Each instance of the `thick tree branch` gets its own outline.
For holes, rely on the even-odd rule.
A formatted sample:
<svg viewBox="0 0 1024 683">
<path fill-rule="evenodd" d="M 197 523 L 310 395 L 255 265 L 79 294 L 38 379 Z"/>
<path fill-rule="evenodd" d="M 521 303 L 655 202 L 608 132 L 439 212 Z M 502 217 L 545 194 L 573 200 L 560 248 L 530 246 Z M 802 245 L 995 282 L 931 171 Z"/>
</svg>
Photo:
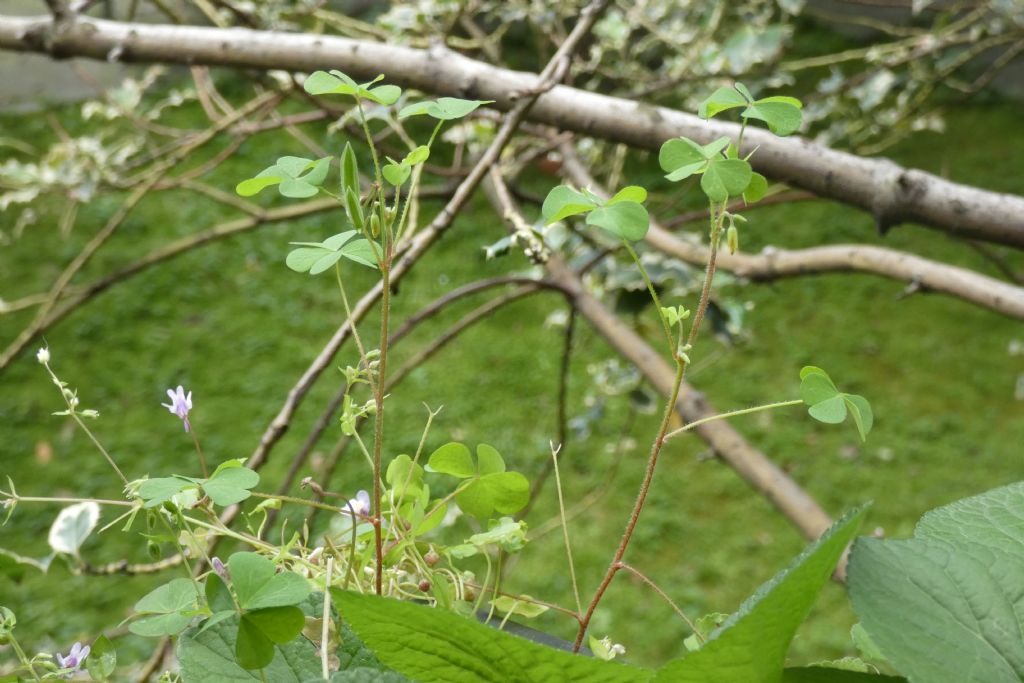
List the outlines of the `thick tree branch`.
<svg viewBox="0 0 1024 683">
<path fill-rule="evenodd" d="M 906 282 L 921 290 L 948 294 L 1014 318 L 1024 319 L 1024 288 L 963 268 L 929 260 L 916 255 L 882 247 L 856 244 L 824 246 L 798 250 L 767 249 L 758 254 L 718 253 L 718 267 L 741 277 L 756 281 L 766 281 L 795 276 L 833 272 L 867 272 Z M 675 236 L 653 221 L 645 241 L 652 246 L 689 263 L 701 265 L 707 262 L 710 253 L 707 246 L 686 241 Z M 581 186 L 587 186 L 600 195 L 606 191 L 599 186 L 569 145 L 565 144 L 561 149 L 563 157 L 563 171 L 570 181 Z"/>
<path fill-rule="evenodd" d="M 78 56 L 129 61 L 221 65 L 306 72 L 321 68 L 341 68 L 356 78 L 370 78 L 385 70 L 390 81 L 433 93 L 495 100 L 497 108 L 512 109 L 516 93 L 529 92 L 536 84 L 536 75 L 500 68 L 468 58 L 440 46 L 427 50 L 321 35 L 116 22 L 82 17 L 56 31 L 51 16 L 21 18 L 0 15 L 0 49 L 47 53 L 58 58 Z M 769 177 L 871 211 L 882 230 L 904 221 L 920 222 L 960 236 L 1024 247 L 1024 197 L 987 191 L 955 183 L 881 159 L 868 159 L 830 149 L 801 138 L 778 138 L 763 130 L 747 130 L 745 151 L 760 147 L 752 163 Z M 705 142 L 725 134 L 735 138 L 739 127 L 635 101 L 587 92 L 567 86 L 556 86 L 541 96 L 529 114 L 531 120 L 639 147 L 656 149 L 668 138 L 683 135 Z"/>
</svg>

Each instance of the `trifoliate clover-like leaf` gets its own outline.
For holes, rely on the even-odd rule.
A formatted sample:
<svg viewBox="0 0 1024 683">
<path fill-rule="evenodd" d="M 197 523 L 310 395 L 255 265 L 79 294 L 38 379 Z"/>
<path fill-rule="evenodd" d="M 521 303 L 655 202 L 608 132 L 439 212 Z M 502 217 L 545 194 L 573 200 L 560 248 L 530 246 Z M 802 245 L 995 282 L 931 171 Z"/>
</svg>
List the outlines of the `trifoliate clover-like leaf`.
<svg viewBox="0 0 1024 683">
<path fill-rule="evenodd" d="M 178 634 L 187 627 L 195 615 L 198 608 L 198 593 L 192 580 L 184 578 L 176 578 L 165 584 L 158 587 L 139 600 L 134 607 L 134 611 L 142 617 L 130 623 L 129 630 L 137 635 L 152 637 Z"/>
<path fill-rule="evenodd" d="M 316 160 L 287 156 L 279 158 L 275 164 L 262 171 L 254 177 L 240 182 L 236 187 L 236 193 L 244 197 L 252 196 L 271 186 L 277 185 L 280 195 L 291 198 L 308 198 L 317 194 L 327 175 L 332 157 L 326 157 Z"/>
<path fill-rule="evenodd" d="M 773 96 L 754 101 L 741 113 L 742 118 L 763 120 L 774 134 L 781 136 L 787 136 L 798 130 L 802 123 L 802 103 L 795 98 L 783 96 Z"/>
<path fill-rule="evenodd" d="M 829 424 L 838 424 L 844 422 L 848 414 L 853 414 L 855 425 L 862 440 L 865 440 L 873 425 L 873 414 L 869 403 L 864 397 L 839 391 L 826 372 L 814 366 L 806 366 L 800 372 L 801 381 L 800 394 L 804 403 L 809 406 L 808 413 L 817 420 Z"/>
<path fill-rule="evenodd" d="M 368 83 L 359 84 L 342 72 L 334 69 L 328 73 L 321 71 L 314 72 L 304 81 L 303 86 L 307 93 L 314 95 L 334 94 L 347 95 L 371 101 L 386 106 L 393 104 L 401 97 L 401 88 L 393 85 L 372 86 L 384 78 L 382 74 Z"/>
</svg>

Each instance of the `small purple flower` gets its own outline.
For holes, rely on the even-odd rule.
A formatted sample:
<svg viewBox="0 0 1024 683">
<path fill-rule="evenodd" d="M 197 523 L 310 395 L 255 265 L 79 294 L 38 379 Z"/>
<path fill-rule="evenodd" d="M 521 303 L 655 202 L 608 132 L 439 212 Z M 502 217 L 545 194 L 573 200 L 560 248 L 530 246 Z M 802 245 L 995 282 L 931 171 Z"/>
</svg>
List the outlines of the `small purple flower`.
<svg viewBox="0 0 1024 683">
<path fill-rule="evenodd" d="M 354 512 L 357 516 L 368 516 L 371 509 L 370 498 L 367 490 L 359 490 L 354 498 L 350 499 L 344 507 L 344 514 L 350 514 L 350 510 Z"/>
<path fill-rule="evenodd" d="M 79 671 L 81 666 L 90 653 L 91 648 L 87 645 L 83 646 L 80 642 L 75 642 L 66 657 L 58 653 L 54 656 L 58 665 L 63 669 L 70 670 L 63 674 L 63 678 L 70 679 L 75 673 Z"/>
<path fill-rule="evenodd" d="M 225 581 L 229 581 L 229 575 L 228 570 L 220 558 L 215 556 L 211 560 L 211 564 L 214 571 Z"/>
<path fill-rule="evenodd" d="M 187 397 L 182 386 L 179 385 L 176 390 L 167 389 L 167 394 L 171 400 L 171 404 L 160 404 L 183 421 L 185 432 L 190 431 L 190 424 L 188 418 L 188 414 L 192 407 L 192 391 L 188 391 Z"/>
</svg>

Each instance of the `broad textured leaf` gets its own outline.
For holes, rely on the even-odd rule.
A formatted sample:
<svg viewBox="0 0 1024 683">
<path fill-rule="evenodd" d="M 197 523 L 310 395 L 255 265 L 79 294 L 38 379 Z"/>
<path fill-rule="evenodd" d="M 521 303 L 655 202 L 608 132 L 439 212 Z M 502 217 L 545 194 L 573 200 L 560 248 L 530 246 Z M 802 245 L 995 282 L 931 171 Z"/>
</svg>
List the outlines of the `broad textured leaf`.
<svg viewBox="0 0 1024 683">
<path fill-rule="evenodd" d="M 420 683 L 638 683 L 649 680 L 651 672 L 637 667 L 576 656 L 519 638 L 445 611 L 395 600 L 331 589 L 342 616 L 361 639 L 385 665 Z"/>
<path fill-rule="evenodd" d="M 787 668 L 783 674 L 782 683 L 906 683 L 906 679 L 897 677 L 883 675 L 862 673 L 824 667 Z"/>
<path fill-rule="evenodd" d="M 586 196 L 572 188 L 562 185 L 554 188 L 549 192 L 542 205 L 542 215 L 547 225 L 571 216 L 587 212 L 597 207 L 596 203 Z"/>
<path fill-rule="evenodd" d="M 747 105 L 748 103 L 746 98 L 734 88 L 730 87 L 721 87 L 716 90 L 707 98 L 701 103 L 698 109 L 698 116 L 705 119 L 710 119 L 720 112 Z"/>
<path fill-rule="evenodd" d="M 647 233 L 649 226 L 649 218 L 647 210 L 643 205 L 633 201 L 621 201 L 617 203 L 597 208 L 589 213 L 586 220 L 586 224 L 597 226 L 618 237 L 632 241 L 642 240 Z"/>
<path fill-rule="evenodd" d="M 236 660 L 235 651 L 239 619 L 235 616 L 201 633 L 196 627 L 188 630 L 179 637 L 176 653 L 181 666 L 183 683 L 250 683 L 263 680 L 258 671 L 249 671 L 241 667 Z M 267 680 L 276 683 L 301 683 L 313 679 L 320 679 L 320 662 L 315 646 L 304 638 L 299 637 L 283 645 L 273 645 L 274 658 L 263 671 Z"/>
<path fill-rule="evenodd" d="M 48 536 L 48 543 L 54 552 L 73 555 L 77 556 L 80 548 L 97 524 L 100 516 L 100 509 L 98 503 L 88 501 L 71 505 L 62 509 L 51 526 Z"/>
<path fill-rule="evenodd" d="M 447 474 L 463 479 L 475 476 L 478 473 L 470 451 L 463 443 L 451 442 L 440 447 L 432 453 L 428 461 L 428 470 L 440 473 Z"/>
<path fill-rule="evenodd" d="M 383 672 L 372 668 L 361 667 L 334 672 L 327 683 L 411 683 L 408 678 L 395 672 Z M 306 683 L 323 683 L 323 678 L 309 679 Z"/>
<path fill-rule="evenodd" d="M 742 112 L 741 116 L 765 121 L 773 133 L 780 136 L 789 135 L 798 130 L 802 122 L 801 103 L 793 97 L 769 97 L 758 100 L 751 104 Z"/>
<path fill-rule="evenodd" d="M 245 467 L 230 467 L 214 473 L 202 486 L 204 491 L 216 505 L 227 506 L 240 502 L 249 498 L 251 494 L 249 490 L 257 485 L 260 480 L 258 473 Z"/>
<path fill-rule="evenodd" d="M 722 202 L 727 201 L 729 197 L 741 195 L 751 182 L 752 170 L 748 162 L 741 159 L 712 158 L 709 162 L 701 178 L 701 187 L 712 202 Z"/>
<path fill-rule="evenodd" d="M 787 568 L 761 587 L 718 629 L 714 632 L 700 650 L 670 663 L 660 670 L 655 680 L 661 683 L 777 683 L 782 680 L 786 652 L 799 625 L 803 622 L 846 547 L 859 530 L 867 509 L 865 505 L 848 513 L 808 548 Z"/>
<path fill-rule="evenodd" d="M 1016 683 L 1024 677 L 1024 483 L 1016 483 L 926 513 L 909 541 L 859 538 L 850 559 L 849 582 L 850 598 L 866 632 L 891 665 L 915 683 Z"/>
<path fill-rule="evenodd" d="M 245 552 L 232 554 L 227 563 L 234 589 L 242 609 L 253 610 L 262 608 L 295 605 L 307 598 L 311 590 L 306 579 L 292 572 L 277 573 L 272 561 L 255 553 Z"/>
</svg>

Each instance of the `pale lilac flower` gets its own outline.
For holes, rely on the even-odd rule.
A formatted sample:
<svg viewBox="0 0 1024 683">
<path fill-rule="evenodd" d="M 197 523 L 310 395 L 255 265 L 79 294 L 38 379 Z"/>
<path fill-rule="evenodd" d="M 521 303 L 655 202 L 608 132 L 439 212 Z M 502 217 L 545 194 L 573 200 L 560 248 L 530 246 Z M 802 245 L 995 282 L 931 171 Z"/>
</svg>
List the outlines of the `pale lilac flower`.
<svg viewBox="0 0 1024 683">
<path fill-rule="evenodd" d="M 225 581 L 229 581 L 229 575 L 228 570 L 220 558 L 216 556 L 212 558 L 211 563 L 213 570 Z"/>
<path fill-rule="evenodd" d="M 89 654 L 91 649 L 88 645 L 82 646 L 81 642 L 75 642 L 71 648 L 68 655 L 65 657 L 58 653 L 54 656 L 58 665 L 63 669 L 70 669 L 62 675 L 66 679 L 70 679 L 75 673 L 79 671 L 82 664 Z"/>
<path fill-rule="evenodd" d="M 344 514 L 350 514 L 350 510 L 354 512 L 357 516 L 368 516 L 371 509 L 370 498 L 367 490 L 359 490 L 354 498 L 350 499 L 344 507 L 345 511 Z"/>
<path fill-rule="evenodd" d="M 167 389 L 167 394 L 171 400 L 171 404 L 160 404 L 183 421 L 184 429 L 186 432 L 190 431 L 190 424 L 188 418 L 188 414 L 192 407 L 192 393 L 191 391 L 186 395 L 182 386 L 180 384 L 176 390 Z"/>
</svg>

